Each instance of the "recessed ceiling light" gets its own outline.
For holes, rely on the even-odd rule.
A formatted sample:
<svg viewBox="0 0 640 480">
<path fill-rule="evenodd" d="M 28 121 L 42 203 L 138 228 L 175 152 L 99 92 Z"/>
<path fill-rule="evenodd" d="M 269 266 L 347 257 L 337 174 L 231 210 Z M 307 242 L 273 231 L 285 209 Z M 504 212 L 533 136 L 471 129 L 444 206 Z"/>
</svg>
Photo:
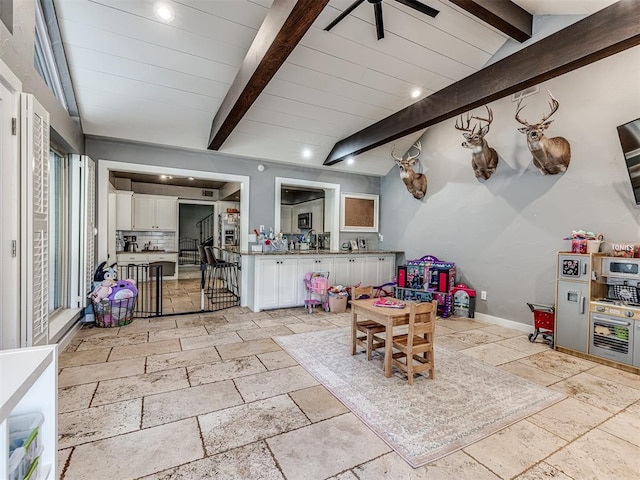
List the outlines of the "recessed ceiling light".
<svg viewBox="0 0 640 480">
<path fill-rule="evenodd" d="M 161 180 L 162 179 L 166 179 L 168 177 L 165 175 L 160 175 Z"/>
<path fill-rule="evenodd" d="M 194 177 L 190 177 L 188 178 L 190 181 L 194 181 Z"/>
<path fill-rule="evenodd" d="M 153 7 L 155 15 L 162 21 L 169 22 L 173 21 L 175 17 L 175 13 L 173 7 L 167 3 L 163 2 L 156 2 Z"/>
<path fill-rule="evenodd" d="M 352 165 L 354 163 L 354 159 L 351 155 L 350 157 L 348 157 L 346 161 L 348 165 Z"/>
<path fill-rule="evenodd" d="M 422 91 L 419 89 L 414 89 L 411 93 L 411 97 L 413 98 L 417 98 L 421 95 Z"/>
<path fill-rule="evenodd" d="M 312 153 L 310 149 L 307 148 L 302 151 L 302 156 L 307 159 L 311 157 Z"/>
</svg>

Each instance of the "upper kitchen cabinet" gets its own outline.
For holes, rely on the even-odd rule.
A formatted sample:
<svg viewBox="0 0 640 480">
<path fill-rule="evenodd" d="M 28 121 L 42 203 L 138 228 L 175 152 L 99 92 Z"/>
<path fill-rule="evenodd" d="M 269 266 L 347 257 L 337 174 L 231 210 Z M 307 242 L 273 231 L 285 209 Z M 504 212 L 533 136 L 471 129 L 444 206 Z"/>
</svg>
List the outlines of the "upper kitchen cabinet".
<svg viewBox="0 0 640 480">
<path fill-rule="evenodd" d="M 178 208 L 177 197 L 136 194 L 133 197 L 133 231 L 177 231 L 178 215 L 177 208 Z"/>
<path fill-rule="evenodd" d="M 132 202 L 133 192 L 129 191 L 116 191 L 116 230 L 123 230 L 128 231 L 132 230 Z"/>
</svg>

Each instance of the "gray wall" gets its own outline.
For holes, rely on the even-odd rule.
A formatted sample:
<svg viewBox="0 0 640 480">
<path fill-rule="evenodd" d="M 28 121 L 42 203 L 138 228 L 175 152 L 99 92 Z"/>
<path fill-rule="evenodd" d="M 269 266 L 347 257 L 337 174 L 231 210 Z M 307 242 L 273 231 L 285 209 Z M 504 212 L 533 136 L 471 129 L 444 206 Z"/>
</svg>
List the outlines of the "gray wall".
<svg viewBox="0 0 640 480">
<path fill-rule="evenodd" d="M 68 114 L 40 76 L 34 66 L 35 12 L 35 0 L 15 0 L 13 12 L 14 29 L 12 35 L 6 27 L 0 21 L 0 57 L 18 78 L 22 83 L 23 92 L 33 94 L 40 103 L 50 115 L 50 122 L 52 130 L 52 139 L 72 153 L 82 153 L 84 146 L 84 138 L 79 124 Z"/>
<path fill-rule="evenodd" d="M 378 194 L 380 186 L 380 178 L 339 172 L 326 167 L 312 168 L 229 156 L 205 150 L 201 151 L 143 144 L 92 137 L 87 137 L 86 144 L 87 155 L 97 161 L 105 160 L 188 169 L 229 174 L 250 176 L 249 211 L 249 226 L 251 231 L 261 225 L 274 226 L 275 200 L 275 177 L 281 177 L 340 184 L 342 191 Z M 266 167 L 262 173 L 256 169 L 260 162 Z"/>
<path fill-rule="evenodd" d="M 205 205 L 189 204 L 179 203 L 179 234 L 181 239 L 187 237 L 199 240 L 199 230 L 196 225 L 202 219 L 213 213 L 213 205 Z"/>
<path fill-rule="evenodd" d="M 524 135 L 516 130 L 519 125 L 514 119 L 516 105 L 507 98 L 491 103 L 495 119 L 487 138 L 491 146 L 497 150 L 500 158 L 497 172 L 486 182 L 477 181 L 470 164 L 471 152 L 461 147 L 462 137 L 454 128 L 455 119 L 451 119 L 428 129 L 422 137 L 423 152 L 420 160 L 427 173 L 429 184 L 425 201 L 417 201 L 405 190 L 396 167 L 381 181 L 381 223 L 387 247 L 406 250 L 407 258 L 416 258 L 428 253 L 457 263 L 460 281 L 476 289 L 488 291 L 488 300 L 475 303 L 478 312 L 524 323 L 532 323 L 532 316 L 526 305 L 527 301 L 554 304 L 556 252 L 569 248 L 569 242 L 561 240 L 575 229 L 584 229 L 604 233 L 606 241 L 637 241 L 640 231 L 640 207 L 635 205 L 617 133 L 616 126 L 640 117 L 640 46 L 539 85 L 540 93 L 525 99 L 526 107 L 520 116 L 533 124 L 547 111 L 547 89 L 561 102 L 547 136 L 563 136 L 571 142 L 572 156 L 570 167 L 564 175 L 544 176 L 533 166 Z"/>
</svg>

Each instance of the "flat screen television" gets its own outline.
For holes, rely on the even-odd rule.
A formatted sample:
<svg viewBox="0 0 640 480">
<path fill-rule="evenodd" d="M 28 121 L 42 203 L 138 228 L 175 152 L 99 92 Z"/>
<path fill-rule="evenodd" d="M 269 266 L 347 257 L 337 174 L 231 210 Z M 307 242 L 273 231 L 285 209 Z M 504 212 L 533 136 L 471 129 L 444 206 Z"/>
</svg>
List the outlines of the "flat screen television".
<svg viewBox="0 0 640 480">
<path fill-rule="evenodd" d="M 618 132 L 631 184 L 635 199 L 636 204 L 640 206 L 640 118 L 617 127 Z"/>
</svg>

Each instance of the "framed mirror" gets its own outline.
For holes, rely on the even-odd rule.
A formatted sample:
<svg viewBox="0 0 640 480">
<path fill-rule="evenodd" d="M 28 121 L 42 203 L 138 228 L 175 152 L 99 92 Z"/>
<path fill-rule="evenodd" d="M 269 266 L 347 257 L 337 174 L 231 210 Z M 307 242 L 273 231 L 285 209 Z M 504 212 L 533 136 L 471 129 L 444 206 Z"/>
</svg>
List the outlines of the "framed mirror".
<svg viewBox="0 0 640 480">
<path fill-rule="evenodd" d="M 340 205 L 340 230 L 347 232 L 378 232 L 379 200 L 379 196 L 372 194 L 350 193 L 342 193 Z"/>
</svg>

